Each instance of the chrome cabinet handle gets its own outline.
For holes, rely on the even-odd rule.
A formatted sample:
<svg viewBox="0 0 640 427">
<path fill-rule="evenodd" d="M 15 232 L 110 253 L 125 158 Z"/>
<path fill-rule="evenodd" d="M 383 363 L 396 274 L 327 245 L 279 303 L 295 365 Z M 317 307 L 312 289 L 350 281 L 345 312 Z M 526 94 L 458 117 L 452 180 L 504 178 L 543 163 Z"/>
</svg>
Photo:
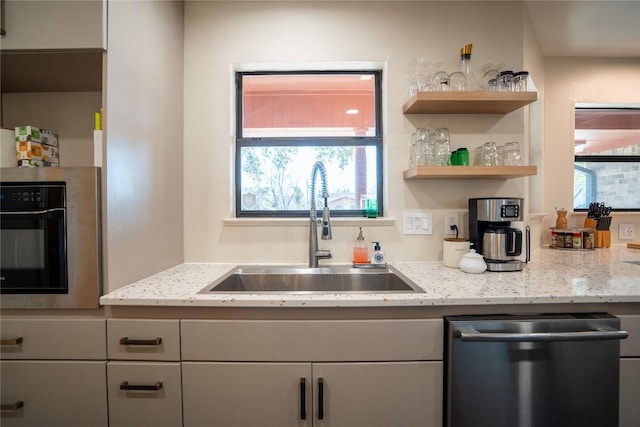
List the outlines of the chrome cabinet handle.
<svg viewBox="0 0 640 427">
<path fill-rule="evenodd" d="M 159 381 L 154 384 L 129 384 L 128 381 L 123 381 L 120 385 L 120 390 L 147 391 L 158 391 L 163 388 L 163 383 Z"/>
<path fill-rule="evenodd" d="M 468 324 L 459 327 L 454 336 L 462 341 L 489 342 L 541 342 L 564 341 L 585 341 L 608 340 L 618 340 L 628 338 L 628 332 L 611 328 L 570 332 L 523 333 L 480 332 Z"/>
<path fill-rule="evenodd" d="M 23 338 L 21 337 L 15 337 L 17 338 L 7 339 L 3 339 L 0 341 L 0 345 L 5 346 L 16 346 L 22 344 L 23 340 Z"/>
<path fill-rule="evenodd" d="M 153 339 L 146 340 L 142 339 L 130 339 L 127 337 L 123 337 L 119 341 L 120 345 L 125 345 L 148 346 L 159 346 L 162 342 L 162 338 L 160 337 Z"/>
<path fill-rule="evenodd" d="M 13 412 L 17 411 L 23 407 L 25 402 L 21 401 L 16 401 L 15 403 L 11 404 L 4 404 L 0 405 L 0 410 L 3 412 Z"/>
</svg>

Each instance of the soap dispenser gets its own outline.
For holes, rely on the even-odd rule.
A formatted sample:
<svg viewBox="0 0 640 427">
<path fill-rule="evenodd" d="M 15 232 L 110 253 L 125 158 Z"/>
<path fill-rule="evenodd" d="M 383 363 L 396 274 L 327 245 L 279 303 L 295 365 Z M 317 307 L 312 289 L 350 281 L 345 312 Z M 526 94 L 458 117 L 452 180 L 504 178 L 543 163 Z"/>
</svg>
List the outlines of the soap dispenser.
<svg viewBox="0 0 640 427">
<path fill-rule="evenodd" d="M 386 263 L 385 261 L 385 257 L 383 252 L 381 249 L 379 242 L 371 242 L 375 244 L 371 262 L 372 262 L 372 264 L 382 265 Z"/>
<path fill-rule="evenodd" d="M 368 248 L 364 242 L 364 238 L 362 230 L 362 227 L 359 227 L 359 234 L 356 239 L 356 241 L 353 250 L 353 264 L 362 264 L 369 263 L 369 259 Z"/>
</svg>

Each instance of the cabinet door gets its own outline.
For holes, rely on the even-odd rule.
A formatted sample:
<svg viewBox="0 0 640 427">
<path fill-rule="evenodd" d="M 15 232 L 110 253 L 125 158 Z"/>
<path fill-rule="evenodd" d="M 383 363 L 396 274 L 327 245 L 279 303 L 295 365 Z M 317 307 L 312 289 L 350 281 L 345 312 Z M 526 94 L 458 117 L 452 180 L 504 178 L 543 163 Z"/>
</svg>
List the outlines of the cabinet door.
<svg viewBox="0 0 640 427">
<path fill-rule="evenodd" d="M 152 426 L 157 427 L 178 427 L 182 425 L 181 378 L 180 363 L 140 362 L 108 362 L 107 367 L 109 406 L 109 417 L 111 426 L 126 427 Z"/>
<path fill-rule="evenodd" d="M 101 49 L 106 48 L 106 0 L 86 1 L 79 0 L 29 1 L 7 0 L 4 4 L 4 28 L 7 34 L 2 40 L 2 50 L 67 49 L 86 49 L 90 48 Z"/>
<path fill-rule="evenodd" d="M 88 361 L 1 361 L 1 379 L 2 417 L 0 423 L 3 427 L 22 426 L 58 426 L 75 427 L 90 426 L 94 427 L 107 426 L 106 362 Z M 17 402 L 23 402 L 23 406 L 18 408 Z"/>
<path fill-rule="evenodd" d="M 443 362 L 384 362 L 382 363 L 325 363 L 313 364 L 314 388 L 314 419 L 318 420 L 321 416 L 325 424 L 318 424 L 334 427 L 387 427 L 391 426 L 420 427 L 442 426 L 443 380 Z M 322 398 L 320 397 L 319 382 L 322 382 Z"/>
<path fill-rule="evenodd" d="M 619 427 L 635 427 L 640 426 L 640 407 L 638 404 L 640 401 L 640 358 L 622 358 L 620 364 L 620 410 Z"/>
<path fill-rule="evenodd" d="M 220 427 L 308 427 L 312 426 L 311 395 L 311 365 L 307 363 L 233 363 L 183 362 L 183 414 L 185 427 L 199 427 L 203 426 Z"/>
</svg>

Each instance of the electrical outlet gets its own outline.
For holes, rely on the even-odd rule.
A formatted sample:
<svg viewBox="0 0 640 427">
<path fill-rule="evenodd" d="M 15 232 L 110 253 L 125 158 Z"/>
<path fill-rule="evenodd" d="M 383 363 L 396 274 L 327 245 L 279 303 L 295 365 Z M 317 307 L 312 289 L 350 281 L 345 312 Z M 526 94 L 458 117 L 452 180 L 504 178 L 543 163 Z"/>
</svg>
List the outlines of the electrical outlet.
<svg viewBox="0 0 640 427">
<path fill-rule="evenodd" d="M 433 233 L 432 226 L 432 213 L 419 213 L 403 212 L 403 234 L 411 234 L 430 235 Z"/>
<path fill-rule="evenodd" d="M 634 224 L 620 224 L 619 227 L 619 239 L 632 240 L 635 238 L 635 228 Z"/>
<path fill-rule="evenodd" d="M 456 235 L 455 229 L 451 229 L 452 226 L 456 226 L 458 229 L 458 235 L 461 235 L 461 233 L 459 221 L 459 217 L 458 213 L 454 212 L 447 212 L 444 216 L 444 224 L 445 228 L 444 235 Z"/>
</svg>

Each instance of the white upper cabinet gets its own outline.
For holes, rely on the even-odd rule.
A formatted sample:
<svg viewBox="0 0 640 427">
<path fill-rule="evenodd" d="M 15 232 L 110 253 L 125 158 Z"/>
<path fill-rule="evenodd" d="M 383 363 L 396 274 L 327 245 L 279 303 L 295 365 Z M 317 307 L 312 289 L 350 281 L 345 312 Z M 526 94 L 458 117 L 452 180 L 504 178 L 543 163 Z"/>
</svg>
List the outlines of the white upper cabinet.
<svg viewBox="0 0 640 427">
<path fill-rule="evenodd" d="M 78 49 L 106 49 L 107 0 L 71 0 L 39 1 L 3 0 L 3 14 L 2 18 L 4 34 L 1 40 L 2 50 Z"/>
</svg>

